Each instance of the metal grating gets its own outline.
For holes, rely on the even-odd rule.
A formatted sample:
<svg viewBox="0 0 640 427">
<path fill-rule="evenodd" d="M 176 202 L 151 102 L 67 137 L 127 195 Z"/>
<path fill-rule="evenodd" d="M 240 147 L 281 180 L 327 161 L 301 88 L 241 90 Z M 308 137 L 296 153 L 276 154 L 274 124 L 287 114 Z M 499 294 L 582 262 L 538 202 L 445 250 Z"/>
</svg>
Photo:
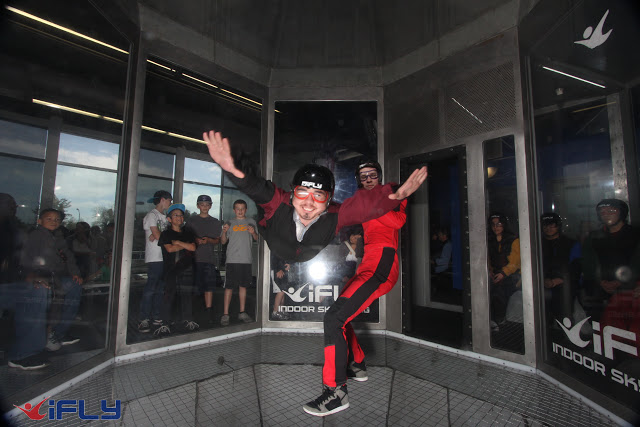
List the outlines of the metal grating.
<svg viewBox="0 0 640 427">
<path fill-rule="evenodd" d="M 498 129 L 514 126 L 516 117 L 514 69 L 513 62 L 508 62 L 497 67 L 477 74 L 466 80 L 455 83 L 445 89 L 445 132 L 447 141 L 452 141 L 462 138 L 480 134 Z"/>
<path fill-rule="evenodd" d="M 352 426 L 419 425 L 499 425 L 503 426 L 522 425 L 586 426 L 613 425 L 612 421 L 540 377 L 469 359 L 393 338 L 377 335 L 364 335 L 361 344 L 367 356 L 369 381 L 348 384 L 350 408 L 324 419 L 309 416 L 302 411 L 301 405 L 318 396 L 321 390 L 321 368 L 317 354 L 321 352 L 322 338 L 320 334 L 297 335 L 266 334 L 218 343 L 111 367 L 52 397 L 56 399 L 85 399 L 88 413 L 100 413 L 98 401 L 105 398 L 112 407 L 115 399 L 121 400 L 122 416 L 118 421 L 82 421 L 73 414 L 65 414 L 62 420 L 47 421 L 46 425 L 173 426 L 271 426 L 348 425 Z M 18 426 L 43 424 L 20 414 L 11 421 Z M 221 354 L 226 356 L 224 367 L 216 363 Z"/>
</svg>

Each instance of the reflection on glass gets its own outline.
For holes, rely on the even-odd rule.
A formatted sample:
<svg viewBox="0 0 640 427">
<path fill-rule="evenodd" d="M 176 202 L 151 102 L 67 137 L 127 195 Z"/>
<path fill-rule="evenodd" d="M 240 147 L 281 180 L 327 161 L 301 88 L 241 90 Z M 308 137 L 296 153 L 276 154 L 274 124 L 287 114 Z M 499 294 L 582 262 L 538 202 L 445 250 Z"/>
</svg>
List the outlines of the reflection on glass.
<svg viewBox="0 0 640 427">
<path fill-rule="evenodd" d="M 377 159 L 376 102 L 277 102 L 276 109 L 281 112 L 276 118 L 275 130 L 273 182 L 285 191 L 290 191 L 292 178 L 297 169 L 308 162 L 328 166 L 335 176 L 335 189 L 333 201 L 340 202 L 353 195 L 357 188 L 354 172 L 357 165 L 364 159 Z M 345 244 L 350 238 L 349 231 L 345 231 L 311 260 L 304 263 L 289 264 L 289 269 L 286 273 L 286 282 L 276 276 L 282 263 L 275 259 L 271 269 L 274 277 L 271 281 L 270 320 L 322 321 L 325 312 L 338 296 L 341 289 L 353 274 L 353 266 L 346 262 Z M 378 301 L 357 317 L 357 321 L 379 322 Z"/>
<path fill-rule="evenodd" d="M 58 165 L 56 176 L 55 197 L 54 201 L 55 207 L 65 213 L 64 225 L 72 228 L 76 222 L 84 221 L 92 225 L 102 225 L 115 220 L 113 211 L 115 199 L 116 183 L 117 177 L 116 173 L 69 166 Z"/>
<path fill-rule="evenodd" d="M 41 128 L 0 120 L 0 153 L 20 155 L 40 159 L 44 159 L 46 146 L 47 130 Z"/>
<path fill-rule="evenodd" d="M 104 140 L 119 141 L 122 135 L 121 122 L 104 120 L 104 116 L 122 118 L 126 87 L 128 54 L 124 50 L 117 52 L 16 13 L 13 9 L 3 9 L 2 32 L 0 43 L 3 59 L 0 69 L 0 102 L 4 117 L 20 117 L 22 124 L 0 123 L 0 166 L 3 191 L 13 191 L 17 207 L 17 219 L 29 225 L 30 233 L 19 228 L 2 227 L 3 255 L 15 260 L 7 271 L 4 257 L 0 286 L 4 334 L 1 346 L 12 361 L 0 373 L 1 394 L 9 401 L 22 402 L 34 399 L 23 390 L 38 391 L 39 383 L 103 352 L 109 335 L 109 316 L 112 293 L 111 260 L 118 145 L 92 139 L 86 135 L 104 135 Z M 126 48 L 129 43 L 88 1 L 79 0 L 67 9 L 45 2 L 29 2 L 28 13 L 87 34 L 89 29 L 92 36 Z M 88 116 L 69 109 L 56 109 L 37 103 L 35 98 L 85 111 L 100 112 L 98 116 Z M 67 221 L 63 223 L 58 212 L 44 210 L 52 205 L 67 211 Z M 54 141 L 60 135 L 59 149 Z M 72 128 L 75 136 L 64 132 Z M 13 218 L 8 222 L 15 226 L 17 220 Z M 40 127 L 24 125 L 36 122 Z M 22 248 L 14 244 L 21 241 Z"/>
<path fill-rule="evenodd" d="M 172 71 L 181 67 L 158 58 L 149 58 L 145 87 L 143 123 L 149 127 L 141 133 L 146 149 L 141 149 L 132 263 L 127 343 L 135 343 L 162 337 L 170 338 L 189 333 L 222 327 L 221 317 L 224 313 L 225 291 L 222 286 L 224 282 L 226 247 L 215 240 L 222 230 L 222 225 L 216 221 L 229 220 L 235 216 L 231 205 L 237 198 L 250 199 L 228 187 L 234 187 L 222 175 L 220 167 L 211 161 L 206 148 L 201 139 L 202 132 L 210 129 L 211 123 L 227 123 L 241 135 L 245 142 L 245 153 L 259 169 L 261 112 L 258 103 L 249 105 L 237 102 L 224 95 L 224 84 L 212 81 L 209 76 L 187 77 L 198 75 L 191 72 L 176 73 Z M 192 230 L 197 245 L 195 269 L 182 269 L 175 278 L 176 269 L 163 268 L 166 256 L 175 256 L 174 252 L 164 253 L 155 236 L 151 242 L 152 232 L 150 226 L 144 226 L 144 218 L 154 210 L 154 205 L 147 202 L 159 189 L 173 193 L 175 185 L 182 185 L 174 191 L 182 195 L 173 202 L 186 205 L 182 231 Z M 256 303 L 257 242 L 248 249 L 252 257 L 249 262 L 243 295 L 248 318 L 239 319 L 237 298 L 234 294 L 230 309 L 229 325 L 245 324 L 245 319 L 255 323 Z M 178 231 L 171 229 L 171 223 L 164 223 L 167 206 L 161 206 L 153 223 L 159 237 Z M 200 220 L 197 199 L 201 194 L 211 197 L 211 206 L 206 214 L 210 217 Z M 250 202 L 247 217 L 254 219 L 258 213 L 255 205 Z M 172 296 L 176 284 L 173 302 L 162 298 L 167 289 Z M 166 154 L 175 152 L 178 146 L 180 155 Z M 204 236 L 214 241 L 201 242 Z M 166 121 L 168 113 L 173 119 Z M 233 93 L 242 93 L 234 88 Z M 243 94 L 248 100 L 252 96 Z M 154 251 L 153 259 L 148 257 Z M 227 136 L 237 137 L 238 133 Z"/>
<path fill-rule="evenodd" d="M 515 148 L 513 135 L 484 141 L 484 156 L 487 169 L 486 178 L 486 209 L 489 214 L 487 221 L 487 243 L 489 283 L 491 346 L 509 351 L 524 353 L 524 338 L 520 249 L 518 234 L 518 221 L 516 175 Z"/>
<path fill-rule="evenodd" d="M 33 226 L 36 222 L 39 204 L 44 163 L 39 161 L 25 160 L 7 157 L 0 155 L 0 179 L 3 183 L 3 187 L 2 191 L 12 196 L 15 200 L 17 204 L 17 211 L 16 216 L 23 224 Z"/>
<path fill-rule="evenodd" d="M 221 185 L 222 173 L 221 167 L 214 163 L 189 158 L 185 158 L 185 168 L 184 177 L 185 181 L 192 181 L 206 184 Z"/>
<path fill-rule="evenodd" d="M 60 162 L 89 166 L 105 169 L 116 170 L 117 168 L 119 146 L 116 144 L 98 140 L 65 133 L 61 133 L 58 160 Z"/>
<path fill-rule="evenodd" d="M 140 155 L 139 174 L 173 179 L 174 175 L 174 165 L 175 157 L 174 155 L 150 150 L 140 149 Z"/>
</svg>

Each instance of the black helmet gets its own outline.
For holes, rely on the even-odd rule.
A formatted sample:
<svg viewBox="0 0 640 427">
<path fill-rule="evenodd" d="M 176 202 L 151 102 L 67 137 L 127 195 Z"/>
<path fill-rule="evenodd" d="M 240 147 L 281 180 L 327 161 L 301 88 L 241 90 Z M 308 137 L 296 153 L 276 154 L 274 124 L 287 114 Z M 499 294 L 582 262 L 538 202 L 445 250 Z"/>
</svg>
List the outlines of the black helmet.
<svg viewBox="0 0 640 427">
<path fill-rule="evenodd" d="M 367 167 L 376 169 L 378 174 L 378 182 L 382 184 L 382 169 L 380 165 L 377 161 L 369 160 L 365 160 L 356 166 L 355 172 L 355 176 L 357 184 L 358 184 L 358 188 L 362 188 L 364 186 L 360 180 L 360 170 Z"/>
<path fill-rule="evenodd" d="M 329 200 L 333 195 L 335 184 L 333 173 L 327 168 L 323 166 L 315 164 L 307 164 L 300 168 L 295 174 L 292 183 L 292 188 L 299 186 L 309 187 L 329 192 Z"/>
<path fill-rule="evenodd" d="M 558 226 L 560 229 L 562 226 L 562 220 L 560 216 L 556 213 L 550 212 L 546 212 L 548 213 L 543 213 L 541 216 L 541 221 L 542 225 L 554 224 Z"/>
<path fill-rule="evenodd" d="M 627 203 L 621 200 L 617 199 L 602 199 L 596 206 L 596 212 L 598 212 L 598 209 L 602 207 L 612 207 L 617 208 L 620 212 L 620 221 L 625 222 L 627 218 L 629 210 Z M 598 216 L 599 218 L 599 213 Z"/>
</svg>

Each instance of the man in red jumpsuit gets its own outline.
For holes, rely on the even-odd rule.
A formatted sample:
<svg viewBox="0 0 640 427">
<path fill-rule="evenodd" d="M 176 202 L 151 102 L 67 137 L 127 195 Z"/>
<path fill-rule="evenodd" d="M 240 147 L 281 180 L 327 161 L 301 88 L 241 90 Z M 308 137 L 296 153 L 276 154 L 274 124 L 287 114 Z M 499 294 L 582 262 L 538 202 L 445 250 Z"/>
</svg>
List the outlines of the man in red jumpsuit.
<svg viewBox="0 0 640 427">
<path fill-rule="evenodd" d="M 406 198 L 393 210 L 376 219 L 363 223 L 365 248 L 362 262 L 359 266 L 355 275 L 343 289 L 339 297 L 324 315 L 324 335 L 325 339 L 323 377 L 324 391 L 319 397 L 303 406 L 304 411 L 315 416 L 325 416 L 349 408 L 346 382 L 348 377 L 357 381 L 364 381 L 368 379 L 363 352 L 357 341 L 351 321 L 381 296 L 389 292 L 396 283 L 399 273 L 399 266 L 397 254 L 398 240 L 398 230 L 405 224 L 406 218 L 405 210 Z M 369 161 L 359 165 L 355 172 L 359 187 L 370 191 L 381 184 L 382 172 L 380 165 L 376 162 Z"/>
</svg>

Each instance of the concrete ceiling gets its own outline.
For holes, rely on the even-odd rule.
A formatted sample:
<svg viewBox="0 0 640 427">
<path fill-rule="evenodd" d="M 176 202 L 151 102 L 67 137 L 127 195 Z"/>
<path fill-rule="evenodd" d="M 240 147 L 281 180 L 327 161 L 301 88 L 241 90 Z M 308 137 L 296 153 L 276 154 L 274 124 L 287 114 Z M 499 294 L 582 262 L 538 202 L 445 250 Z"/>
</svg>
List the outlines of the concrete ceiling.
<svg viewBox="0 0 640 427">
<path fill-rule="evenodd" d="M 186 1 L 164 0 L 139 0 L 140 9 L 148 9 L 160 15 L 268 68 L 343 68 L 384 66 L 475 20 L 493 10 L 513 1 L 509 0 L 408 0 L 397 1 L 377 0 L 192 0 Z M 510 16 L 508 21 L 516 21 L 517 17 Z"/>
</svg>

